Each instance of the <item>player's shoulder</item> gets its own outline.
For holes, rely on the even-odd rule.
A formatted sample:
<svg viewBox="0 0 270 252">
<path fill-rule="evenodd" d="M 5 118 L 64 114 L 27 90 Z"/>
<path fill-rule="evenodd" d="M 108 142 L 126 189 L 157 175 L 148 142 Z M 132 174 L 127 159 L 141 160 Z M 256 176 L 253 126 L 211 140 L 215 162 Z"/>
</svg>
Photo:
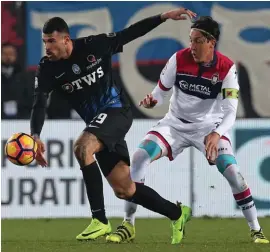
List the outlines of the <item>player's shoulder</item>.
<svg viewBox="0 0 270 252">
<path fill-rule="evenodd" d="M 183 61 L 181 60 L 187 61 L 192 60 L 191 49 L 189 48 L 186 48 L 182 49 L 176 52 L 176 55 L 175 53 L 177 61 Z"/>
<path fill-rule="evenodd" d="M 42 67 L 47 67 L 51 65 L 50 62 L 51 64 L 51 62 L 47 56 L 45 56 L 41 58 L 39 62 L 39 66 Z"/>
<path fill-rule="evenodd" d="M 39 78 L 45 78 L 47 79 L 52 77 L 55 71 L 58 67 L 58 64 L 56 67 L 57 62 L 52 61 L 51 62 L 47 56 L 45 56 L 41 58 L 37 67 L 36 74 Z"/>
<path fill-rule="evenodd" d="M 90 35 L 86 37 L 82 37 L 75 39 L 73 39 L 74 44 L 79 46 L 86 45 L 90 45 L 98 43 L 106 37 L 109 36 L 107 37 L 111 36 L 108 34 L 108 35 L 104 33 L 100 34 L 94 35 Z M 116 34 L 114 33 L 109 33 L 112 34 Z"/>
<path fill-rule="evenodd" d="M 220 70 L 226 72 L 228 72 L 235 63 L 234 64 L 233 60 L 221 53 L 222 52 L 216 51 L 217 58 L 218 62 L 217 61 Z"/>
<path fill-rule="evenodd" d="M 57 66 L 59 65 L 59 61 L 54 61 L 48 60 L 50 59 L 46 56 L 45 56 L 41 58 L 38 65 L 38 69 L 43 69 L 41 70 L 47 71 L 49 72 L 54 70 L 56 66 Z"/>
<path fill-rule="evenodd" d="M 73 40 L 75 50 L 78 51 L 92 51 L 99 52 L 100 50 L 100 46 L 103 42 L 103 40 L 105 36 L 105 34 L 99 34 L 97 35 L 92 35 L 85 37 L 81 37 Z"/>
<path fill-rule="evenodd" d="M 38 65 L 38 69 L 37 67 L 38 72 L 43 71 L 41 72 L 46 72 L 44 71 L 48 72 L 52 70 L 53 68 L 53 62 L 49 60 L 50 59 L 46 56 L 45 56 L 41 58 Z"/>
<path fill-rule="evenodd" d="M 191 53 L 191 49 L 189 48 L 185 48 L 183 49 L 182 49 L 176 52 L 179 56 L 186 57 L 190 55 Z"/>
</svg>

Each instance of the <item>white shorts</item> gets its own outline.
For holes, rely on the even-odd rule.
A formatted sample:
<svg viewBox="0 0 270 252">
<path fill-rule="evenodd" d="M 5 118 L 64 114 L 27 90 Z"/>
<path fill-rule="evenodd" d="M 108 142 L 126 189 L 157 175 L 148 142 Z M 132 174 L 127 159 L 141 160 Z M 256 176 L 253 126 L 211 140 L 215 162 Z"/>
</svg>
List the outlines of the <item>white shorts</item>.
<svg viewBox="0 0 270 252">
<path fill-rule="evenodd" d="M 174 159 L 185 149 L 192 146 L 196 148 L 200 151 L 205 155 L 206 154 L 204 140 L 207 135 L 213 131 L 216 127 L 215 123 L 207 123 L 203 122 L 199 123 L 185 123 L 170 114 L 166 114 L 166 116 L 162 119 L 153 127 L 150 130 L 145 137 L 144 140 L 151 140 L 157 143 L 161 147 L 162 151 L 162 156 L 167 156 L 171 162 Z M 233 155 L 230 137 L 228 133 L 227 133 L 222 136 L 218 146 L 219 151 L 217 152 L 220 154 L 228 154 Z"/>
</svg>

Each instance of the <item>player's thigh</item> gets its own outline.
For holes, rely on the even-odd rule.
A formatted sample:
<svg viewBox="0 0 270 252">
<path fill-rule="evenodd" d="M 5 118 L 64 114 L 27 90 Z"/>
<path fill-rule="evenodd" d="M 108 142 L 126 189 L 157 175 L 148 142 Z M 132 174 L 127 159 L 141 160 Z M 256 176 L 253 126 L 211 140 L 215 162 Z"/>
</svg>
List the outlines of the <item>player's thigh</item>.
<svg viewBox="0 0 270 252">
<path fill-rule="evenodd" d="M 165 116 L 165 118 L 159 121 L 158 124 L 153 127 L 147 134 L 143 140 L 143 142 L 148 143 L 146 142 L 152 141 L 158 144 L 162 151 L 160 155 L 158 155 L 158 158 L 165 156 L 167 156 L 169 159 L 171 161 L 177 157 L 185 148 L 189 147 L 189 143 L 187 139 L 185 137 L 185 133 L 175 129 L 171 124 L 170 120 L 168 120 Z"/>
<path fill-rule="evenodd" d="M 88 132 L 96 136 L 99 141 L 103 143 L 104 147 L 108 148 L 111 151 L 115 150 L 115 146 L 116 146 L 118 142 L 125 138 L 126 134 L 130 128 L 132 123 L 132 114 L 130 108 L 108 108 L 95 117 L 90 123 L 83 131 Z"/>
<path fill-rule="evenodd" d="M 232 148 L 230 135 L 227 133 L 223 136 L 221 137 L 218 143 L 218 153 L 217 158 L 221 155 L 228 155 L 234 157 L 233 149 Z M 205 141 L 204 143 L 205 136 L 209 134 L 209 132 L 208 131 L 203 134 L 201 132 L 200 135 L 196 135 L 190 139 L 194 147 L 195 147 L 206 156 L 205 145 Z M 210 165 L 214 165 L 216 164 L 216 160 L 213 162 L 209 162 Z"/>
<path fill-rule="evenodd" d="M 121 139 L 115 144 L 113 149 L 111 151 L 107 148 L 105 148 L 99 152 L 95 154 L 96 159 L 99 165 L 101 170 L 105 177 L 108 177 L 111 172 L 117 164 L 121 161 L 128 167 L 130 166 L 130 158 L 128 148 L 125 140 Z"/>
</svg>

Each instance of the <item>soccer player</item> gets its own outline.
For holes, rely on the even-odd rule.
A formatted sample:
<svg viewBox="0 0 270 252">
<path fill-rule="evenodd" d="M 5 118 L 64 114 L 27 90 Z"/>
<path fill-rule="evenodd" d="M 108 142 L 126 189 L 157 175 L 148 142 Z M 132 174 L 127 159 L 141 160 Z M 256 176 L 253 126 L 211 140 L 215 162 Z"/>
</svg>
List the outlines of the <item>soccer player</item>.
<svg viewBox="0 0 270 252">
<path fill-rule="evenodd" d="M 124 45 L 145 34 L 164 22 L 168 19 L 181 20 L 196 17 L 195 13 L 183 8 L 179 8 L 165 13 L 144 19 L 119 32 L 92 36 L 71 40 L 68 26 L 64 20 L 58 17 L 51 18 L 44 24 L 42 37 L 46 51 L 47 56 L 43 57 L 40 61 L 35 79 L 35 91 L 33 108 L 30 121 L 31 127 L 31 132 L 38 144 L 38 151 L 36 159 L 39 165 L 47 167 L 47 162 L 44 156 L 45 147 L 40 139 L 40 135 L 45 119 L 46 102 L 50 91 L 58 92 L 63 98 L 68 100 L 87 125 L 74 145 L 74 152 L 81 168 L 92 213 L 92 222 L 83 232 L 76 237 L 79 241 L 93 239 L 111 232 L 111 226 L 105 215 L 102 179 L 98 165 L 113 189 L 118 198 L 129 200 L 168 217 L 173 221 L 173 234 L 181 238 L 180 227 L 185 224 L 190 215 L 189 208 L 174 204 L 164 199 L 149 187 L 135 183 L 131 180 L 129 167 L 130 163 L 129 155 L 126 143 L 124 139 L 132 123 L 132 117 L 130 105 L 121 86 L 114 82 L 112 75 L 111 56 L 122 51 Z"/>
<path fill-rule="evenodd" d="M 146 168 L 151 162 L 165 156 L 171 161 L 187 147 L 193 146 L 204 154 L 211 165 L 215 164 L 220 172 L 227 180 L 232 190 L 233 195 L 248 223 L 253 241 L 257 243 L 270 243 L 263 233 L 258 221 L 256 208 L 249 187 L 241 174 L 232 150 L 231 141 L 228 132 L 232 127 L 235 121 L 238 102 L 238 95 L 239 89 L 235 64 L 227 57 L 215 50 L 216 44 L 219 39 L 220 32 L 218 23 L 210 17 L 201 17 L 192 24 L 190 34 L 190 47 L 177 52 L 171 57 L 161 73 L 159 81 L 153 92 L 145 97 L 140 104 L 149 109 L 162 104 L 164 98 L 172 87 L 173 89 L 169 111 L 147 134 L 138 147 L 132 158 L 131 169 L 131 179 L 138 183 L 144 183 Z M 137 205 L 131 202 L 125 202 L 125 217 L 123 222 L 114 233 L 107 237 L 108 241 L 117 243 L 131 240 L 135 238 L 135 214 Z M 126 236 L 121 235 L 125 232 Z"/>
</svg>

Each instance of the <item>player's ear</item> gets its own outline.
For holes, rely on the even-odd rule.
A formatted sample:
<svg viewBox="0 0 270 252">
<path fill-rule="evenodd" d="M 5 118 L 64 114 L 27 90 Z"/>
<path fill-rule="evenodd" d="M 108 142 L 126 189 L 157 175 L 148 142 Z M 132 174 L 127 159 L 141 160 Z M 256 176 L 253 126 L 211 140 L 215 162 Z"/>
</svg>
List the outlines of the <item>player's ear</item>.
<svg viewBox="0 0 270 252">
<path fill-rule="evenodd" d="M 69 35 L 65 35 L 64 38 L 64 44 L 67 45 L 70 40 L 70 36 Z"/>
<path fill-rule="evenodd" d="M 213 40 L 210 40 L 211 49 L 214 48 L 215 48 L 216 41 L 212 39 Z"/>
</svg>

